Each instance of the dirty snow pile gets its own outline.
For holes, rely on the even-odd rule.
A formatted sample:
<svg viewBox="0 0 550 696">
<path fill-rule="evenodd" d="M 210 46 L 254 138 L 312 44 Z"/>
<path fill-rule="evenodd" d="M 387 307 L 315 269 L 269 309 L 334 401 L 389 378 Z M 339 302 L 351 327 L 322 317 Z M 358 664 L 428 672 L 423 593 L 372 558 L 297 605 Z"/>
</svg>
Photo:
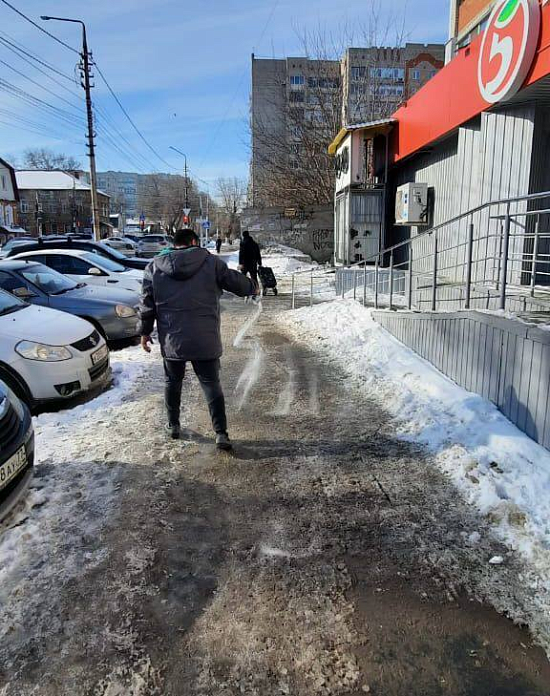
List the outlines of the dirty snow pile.
<svg viewBox="0 0 550 696">
<path fill-rule="evenodd" d="M 39 582 L 61 584 L 56 574 L 61 572 L 65 581 L 80 574 L 83 568 L 101 560 L 102 550 L 90 551 L 105 521 L 112 514 L 119 471 L 118 465 L 105 459 L 100 447 L 108 442 L 114 454 L 120 446 L 113 431 L 122 404 L 129 399 L 140 383 L 140 378 L 153 367 L 158 355 L 148 355 L 136 346 L 111 354 L 113 379 L 111 388 L 88 402 L 56 413 L 45 413 L 34 419 L 36 442 L 35 473 L 29 492 L 24 501 L 5 522 L 0 539 L 0 604 L 3 608 L 0 636 L 18 626 L 18 605 L 10 595 L 16 590 L 27 605 L 31 600 L 25 589 Z M 62 570 L 50 559 L 63 558 Z M 18 573 L 24 580 L 13 581 L 14 573 Z M 90 540 L 88 549 L 83 540 Z M 40 601 L 39 592 L 35 601 Z"/>
<path fill-rule="evenodd" d="M 320 349 L 374 398 L 396 419 L 396 429 L 399 437 L 428 446 L 442 470 L 452 479 L 463 495 L 487 517 L 500 537 L 509 547 L 518 551 L 538 569 L 543 577 L 550 578 L 550 453 L 526 436 L 513 425 L 488 401 L 459 387 L 428 363 L 395 339 L 372 319 L 370 310 L 351 300 L 344 299 L 298 310 L 284 317 L 298 338 Z"/>
</svg>

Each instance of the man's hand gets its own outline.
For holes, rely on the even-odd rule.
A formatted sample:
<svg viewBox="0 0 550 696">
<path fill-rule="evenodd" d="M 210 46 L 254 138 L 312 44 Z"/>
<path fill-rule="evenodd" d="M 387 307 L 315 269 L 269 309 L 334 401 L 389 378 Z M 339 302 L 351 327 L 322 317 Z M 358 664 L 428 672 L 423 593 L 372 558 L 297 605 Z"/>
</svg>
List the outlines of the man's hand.
<svg viewBox="0 0 550 696">
<path fill-rule="evenodd" d="M 151 348 L 149 344 L 153 345 L 153 341 L 151 337 L 152 336 L 147 335 L 145 336 L 141 336 L 141 346 L 144 351 L 148 353 L 151 353 Z"/>
</svg>

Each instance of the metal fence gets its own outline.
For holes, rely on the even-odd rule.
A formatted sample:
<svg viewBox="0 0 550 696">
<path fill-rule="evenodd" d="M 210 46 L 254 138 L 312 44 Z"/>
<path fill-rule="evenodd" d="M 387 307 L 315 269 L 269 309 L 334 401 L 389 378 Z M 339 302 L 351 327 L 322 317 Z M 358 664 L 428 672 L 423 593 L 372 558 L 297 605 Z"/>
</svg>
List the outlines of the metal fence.
<svg viewBox="0 0 550 696">
<path fill-rule="evenodd" d="M 524 297 L 550 299 L 550 191 L 522 197 L 493 201 L 477 207 L 444 223 L 433 227 L 345 269 L 337 269 L 335 293 L 345 295 L 352 292 L 354 297 L 373 303 L 375 307 L 384 306 L 434 311 L 477 308 L 492 309 L 510 309 L 510 300 Z M 310 291 L 312 304 L 315 296 L 315 272 L 310 272 Z M 299 281 L 293 277 L 293 296 Z"/>
</svg>

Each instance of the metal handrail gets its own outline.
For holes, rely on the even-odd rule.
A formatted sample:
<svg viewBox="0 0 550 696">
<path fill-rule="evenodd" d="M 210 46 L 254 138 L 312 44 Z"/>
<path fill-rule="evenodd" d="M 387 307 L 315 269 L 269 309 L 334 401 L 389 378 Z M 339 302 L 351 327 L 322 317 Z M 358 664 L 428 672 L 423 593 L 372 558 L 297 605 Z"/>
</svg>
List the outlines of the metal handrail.
<svg viewBox="0 0 550 696">
<path fill-rule="evenodd" d="M 546 197 L 550 198 L 550 191 L 534 194 L 530 194 L 520 197 L 505 199 L 499 199 L 484 203 L 446 221 L 438 224 L 413 237 L 392 246 L 386 248 L 360 261 L 345 267 L 347 268 L 360 267 L 370 261 L 390 253 L 402 247 L 407 246 L 448 226 L 456 223 L 496 205 L 503 205 L 541 199 Z M 513 216 L 522 216 L 519 213 Z M 541 215 L 545 211 L 541 211 Z M 512 215 L 507 216 L 512 218 Z"/>
<path fill-rule="evenodd" d="M 468 308 L 472 299 L 477 299 L 482 284 L 487 290 L 490 301 L 490 287 L 499 292 L 501 309 L 505 309 L 507 286 L 523 286 L 530 276 L 530 296 L 534 296 L 538 278 L 550 276 L 550 254 L 545 253 L 546 249 L 539 246 L 541 241 L 550 239 L 550 232 L 541 230 L 541 216 L 550 214 L 550 209 L 546 205 L 539 210 L 511 211 L 511 205 L 550 198 L 550 190 L 506 199 L 498 199 L 478 205 L 415 236 L 381 250 L 344 268 L 355 273 L 347 281 L 340 275 L 342 297 L 352 281 L 354 299 L 357 294 L 357 282 L 361 280 L 360 271 L 363 271 L 363 301 L 366 305 L 367 287 L 374 293 L 374 302 L 377 307 L 380 293 L 380 280 L 392 308 L 395 296 L 400 295 L 406 300 L 409 308 L 413 308 L 415 292 L 420 292 L 420 302 L 425 302 L 426 293 L 431 285 L 431 306 L 434 311 L 440 301 L 438 289 L 447 286 L 466 287 L 457 294 L 458 301 Z M 313 280 L 315 276 L 326 277 L 335 273 L 334 269 L 325 269 L 320 276 L 320 269 L 307 269 L 293 274 L 293 299 L 297 277 L 310 273 L 311 299 L 313 304 Z M 474 217 L 494 206 L 506 206 L 506 214 Z M 531 240 L 531 247 L 518 248 L 517 240 Z M 406 260 L 396 257 L 396 251 L 407 248 Z M 532 232 L 526 222 L 535 217 L 535 228 Z M 501 220 L 500 227 L 495 231 L 495 220 Z M 424 244 L 428 237 L 433 240 L 428 247 Z M 467 228 L 453 226 L 468 222 Z M 525 218 L 523 225 L 517 218 Z M 486 234 L 480 234 L 481 229 L 486 229 Z M 475 288 L 476 298 L 471 297 Z"/>
</svg>

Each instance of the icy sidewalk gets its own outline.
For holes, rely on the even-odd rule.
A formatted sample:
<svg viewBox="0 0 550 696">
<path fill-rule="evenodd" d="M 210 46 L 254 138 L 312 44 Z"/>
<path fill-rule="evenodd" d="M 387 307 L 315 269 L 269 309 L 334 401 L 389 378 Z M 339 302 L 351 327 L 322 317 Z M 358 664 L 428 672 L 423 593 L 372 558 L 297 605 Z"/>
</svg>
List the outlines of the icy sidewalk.
<svg viewBox="0 0 550 696">
<path fill-rule="evenodd" d="M 520 552 L 545 580 L 542 592 L 550 594 L 550 453 L 529 439 L 514 426 L 488 401 L 459 387 L 390 335 L 372 319 L 370 310 L 351 300 L 338 300 L 309 308 L 298 310 L 283 317 L 298 338 L 319 350 L 346 370 L 352 380 L 376 399 L 395 419 L 395 429 L 399 437 L 428 446 L 439 466 L 453 481 L 464 497 L 488 518 L 497 534 L 510 549 Z M 486 559 L 497 564 L 507 559 Z M 476 544 L 475 534 L 470 542 Z"/>
</svg>

